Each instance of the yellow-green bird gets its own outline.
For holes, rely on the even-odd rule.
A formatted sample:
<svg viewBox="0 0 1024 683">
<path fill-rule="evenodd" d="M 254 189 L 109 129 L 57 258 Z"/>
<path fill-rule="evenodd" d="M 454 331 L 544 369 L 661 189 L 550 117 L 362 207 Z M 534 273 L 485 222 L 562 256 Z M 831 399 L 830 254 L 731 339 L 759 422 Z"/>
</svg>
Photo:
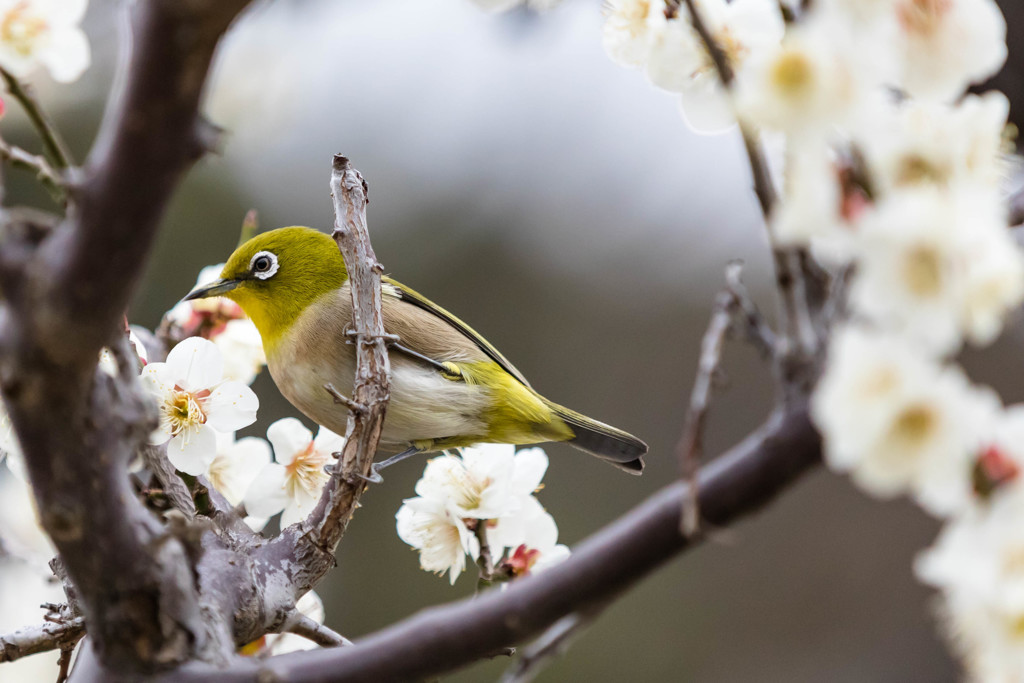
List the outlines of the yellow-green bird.
<svg viewBox="0 0 1024 683">
<path fill-rule="evenodd" d="M 635 475 L 642 472 L 647 445 L 636 437 L 551 402 L 532 389 L 523 375 L 490 343 L 451 313 L 396 281 L 384 277 L 382 313 L 385 330 L 400 337 L 391 354 L 391 396 L 381 437 L 380 454 L 398 454 L 392 461 L 412 453 L 438 451 L 481 443 L 533 444 L 552 441 L 568 443 Z M 306 227 L 287 227 L 260 234 L 238 247 L 228 260 L 218 280 L 194 289 L 185 299 L 224 296 L 238 303 L 259 329 L 272 377 L 283 395 L 307 417 L 337 433 L 345 432 L 347 416 L 323 388 L 328 382 L 339 388 L 353 386 L 355 349 L 345 342 L 352 311 L 350 287 L 343 258 L 331 236 Z"/>
</svg>

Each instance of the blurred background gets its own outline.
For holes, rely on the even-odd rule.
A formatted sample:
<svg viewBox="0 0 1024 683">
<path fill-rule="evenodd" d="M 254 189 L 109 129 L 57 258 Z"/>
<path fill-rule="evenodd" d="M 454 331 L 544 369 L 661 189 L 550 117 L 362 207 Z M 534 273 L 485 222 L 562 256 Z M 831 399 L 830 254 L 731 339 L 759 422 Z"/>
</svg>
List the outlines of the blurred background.
<svg viewBox="0 0 1024 683">
<path fill-rule="evenodd" d="M 564 445 L 547 446 L 552 463 L 539 498 L 559 523 L 561 541 L 573 545 L 679 476 L 673 454 L 710 306 L 728 260 L 743 259 L 748 284 L 767 311 L 773 309 L 763 229 L 738 135 L 699 136 L 687 131 L 673 98 L 610 62 L 601 50 L 601 5 L 597 0 L 568 0 L 549 12 L 486 13 L 467 0 L 279 1 L 256 4 L 230 35 L 219 56 L 208 104 L 209 117 L 228 130 L 222 154 L 202 160 L 176 194 L 130 319 L 149 328 L 192 286 L 200 267 L 224 260 L 236 243 L 245 210 L 257 209 L 263 229 L 302 223 L 328 231 L 333 221 L 328 183 L 332 153 L 346 153 L 369 182 L 369 222 L 377 255 L 391 274 L 455 312 L 494 342 L 546 396 L 646 438 L 652 448 L 645 476 L 633 479 Z M 912 578 L 913 557 L 933 540 L 938 524 L 909 503 L 869 500 L 842 478 L 819 469 L 758 517 L 715 535 L 713 541 L 666 566 L 609 610 L 539 681 L 953 681 L 959 676 L 932 617 L 930 592 Z M 474 581 L 465 577 L 455 585 L 419 570 L 416 554 L 395 536 L 394 514 L 422 472 L 422 462 L 409 461 L 387 471 L 384 485 L 370 489 L 339 551 L 339 566 L 318 589 L 327 605 L 327 624 L 355 639 L 423 608 L 472 594 Z M 79 82 L 63 87 L 39 78 L 40 95 L 82 160 L 94 138 L 114 74 L 119 21 L 116 2 L 93 0 L 86 21 L 95 63 Z M 752 349 L 732 344 L 726 353 L 727 385 L 713 404 L 705 451 L 718 454 L 757 426 L 771 406 L 771 375 Z M 1024 398 L 1024 384 L 1018 372 L 1022 327 L 1017 320 L 998 345 L 965 361 L 976 380 L 996 385 L 1008 402 Z M 259 423 L 244 433 L 263 435 L 271 421 L 296 414 L 265 373 L 253 386 L 261 400 Z M 45 196 L 22 174 L 8 176 L 9 201 L 45 205 Z M 508 662 L 494 659 L 444 679 L 454 681 L 495 680 Z M 32 144 L 21 119 L 12 111 L 2 125 L 11 141 Z M 0 627 L 14 611 L 8 590 L 0 593 Z M 1020 86 L 1011 70 L 1002 82 L 1016 104 Z"/>
</svg>

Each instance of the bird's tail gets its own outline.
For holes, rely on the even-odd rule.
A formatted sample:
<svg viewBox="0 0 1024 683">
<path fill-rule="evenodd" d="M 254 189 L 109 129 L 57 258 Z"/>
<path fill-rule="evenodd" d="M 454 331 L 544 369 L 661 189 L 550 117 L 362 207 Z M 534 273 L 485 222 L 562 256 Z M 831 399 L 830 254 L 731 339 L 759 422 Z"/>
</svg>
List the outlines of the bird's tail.
<svg viewBox="0 0 1024 683">
<path fill-rule="evenodd" d="M 572 430 L 574 437 L 567 440 L 569 444 L 583 451 L 602 459 L 620 469 L 635 475 L 640 475 L 644 467 L 643 455 L 647 453 L 648 447 L 645 442 L 628 433 L 592 419 L 562 406 L 544 399 L 547 406 Z"/>
</svg>

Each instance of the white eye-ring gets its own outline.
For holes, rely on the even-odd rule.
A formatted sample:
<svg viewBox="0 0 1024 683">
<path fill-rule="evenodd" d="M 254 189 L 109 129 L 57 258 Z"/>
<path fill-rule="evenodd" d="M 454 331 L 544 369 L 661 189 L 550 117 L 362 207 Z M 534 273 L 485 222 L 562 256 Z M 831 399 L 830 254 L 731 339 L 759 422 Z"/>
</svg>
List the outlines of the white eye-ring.
<svg viewBox="0 0 1024 683">
<path fill-rule="evenodd" d="M 249 271 L 258 279 L 265 280 L 273 276 L 279 270 L 279 265 L 277 257 L 274 253 L 267 251 L 260 251 L 253 256 L 250 262 Z"/>
</svg>

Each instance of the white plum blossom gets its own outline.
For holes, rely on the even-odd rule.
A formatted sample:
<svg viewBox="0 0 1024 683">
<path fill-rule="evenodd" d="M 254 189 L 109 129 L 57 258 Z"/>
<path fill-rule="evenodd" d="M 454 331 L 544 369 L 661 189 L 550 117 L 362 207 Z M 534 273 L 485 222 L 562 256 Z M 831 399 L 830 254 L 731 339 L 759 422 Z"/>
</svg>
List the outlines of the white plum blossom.
<svg viewBox="0 0 1024 683">
<path fill-rule="evenodd" d="M 1015 490 L 992 500 L 989 506 L 968 511 L 947 525 L 934 546 L 919 557 L 915 565 L 916 572 L 921 580 L 942 590 L 942 615 L 953 646 L 960 652 L 972 681 L 1019 681 L 1024 675 L 1024 572 L 1024 498 L 1019 486 Z"/>
<path fill-rule="evenodd" d="M 461 518 L 494 519 L 518 512 L 526 500 L 539 486 L 547 467 L 547 457 L 541 449 L 526 449 L 516 452 L 514 446 L 505 444 L 481 444 L 461 450 L 461 456 L 445 455 L 431 459 L 416 487 L 416 493 L 422 497 L 450 501 Z"/>
<path fill-rule="evenodd" d="M 812 415 L 825 440 L 825 457 L 829 465 L 840 472 L 848 472 L 857 483 L 875 495 L 886 497 L 909 492 L 930 512 L 944 516 L 963 508 L 971 499 L 971 471 L 999 405 L 992 395 L 972 389 L 958 370 L 937 365 L 900 337 L 850 325 L 835 331 L 825 372 L 812 399 Z"/>
<path fill-rule="evenodd" d="M 66 83 L 77 80 L 90 64 L 89 44 L 79 25 L 86 11 L 87 0 L 0 0 L 0 65 L 19 78 L 29 76 L 39 66 L 45 67 L 56 82 Z"/>
<path fill-rule="evenodd" d="M 225 377 L 250 385 L 266 363 L 266 357 L 259 332 L 252 321 L 246 318 L 228 321 L 221 332 L 212 336 L 211 340 L 221 349 L 225 362 Z"/>
<path fill-rule="evenodd" d="M 836 125 L 851 119 L 862 103 L 865 84 L 848 47 L 841 37 L 829 35 L 810 24 L 788 31 L 779 48 L 750 61 L 749 66 L 737 82 L 736 104 L 739 116 L 755 126 L 784 132 L 795 138 L 828 133 Z"/>
<path fill-rule="evenodd" d="M 234 434 L 216 433 L 217 444 L 216 455 L 205 474 L 214 488 L 220 492 L 233 506 L 241 503 L 249 487 L 263 468 L 272 462 L 271 446 L 264 440 L 257 437 L 246 437 L 236 440 Z"/>
<path fill-rule="evenodd" d="M 886 192 L 932 185 L 945 191 L 967 186 L 993 189 L 999 185 L 1010 169 L 1004 151 L 1009 102 L 1003 93 L 991 92 L 981 96 L 969 95 L 954 105 L 921 101 L 886 102 L 872 111 L 857 128 L 855 134 L 866 161 L 876 191 Z"/>
<path fill-rule="evenodd" d="M 548 465 L 547 455 L 539 447 L 517 451 L 513 445 L 480 444 L 461 450 L 461 455 L 444 455 L 430 460 L 416 488 L 417 496 L 404 501 L 396 516 L 399 538 L 420 551 L 420 566 L 425 570 L 440 573 L 448 572 L 452 584 L 464 570 L 468 556 L 475 560 L 479 556 L 481 538 L 486 540 L 498 573 L 510 578 L 541 570 L 565 559 L 569 554 L 568 547 L 557 544 L 558 530 L 555 522 L 532 494 L 539 488 Z"/>
<path fill-rule="evenodd" d="M 167 442 L 167 457 L 177 469 L 192 475 L 205 474 L 216 455 L 216 432 L 231 433 L 255 421 L 258 404 L 257 396 L 243 383 L 223 379 L 224 363 L 220 352 L 212 342 L 192 336 L 174 347 L 164 363 L 150 363 L 142 371 L 143 384 L 156 401 L 159 409 L 160 422 L 149 441 L 156 446 Z"/>
<path fill-rule="evenodd" d="M 1024 253 L 1007 229 L 1000 229 L 991 235 L 976 241 L 972 246 L 967 263 L 963 296 L 962 324 L 969 340 L 978 345 L 986 345 L 992 342 L 1002 330 L 1004 320 L 1008 312 L 1017 308 L 1024 302 Z"/>
<path fill-rule="evenodd" d="M 318 501 L 323 487 L 330 477 L 325 468 L 335 461 L 334 454 L 344 449 L 345 439 L 321 426 L 316 437 L 297 418 L 283 418 L 268 427 L 267 437 L 273 447 L 276 462 L 266 464 L 259 472 L 245 494 L 244 503 L 248 513 L 258 518 L 268 518 L 282 511 L 281 526 L 286 527 L 305 518 Z"/>
<path fill-rule="evenodd" d="M 638 68 L 644 66 L 649 56 L 657 29 L 665 23 L 664 9 L 665 5 L 661 0 L 609 0 L 606 6 L 607 14 L 603 30 L 603 42 L 605 50 L 613 61 L 628 68 Z"/>
<path fill-rule="evenodd" d="M 898 42 L 900 53 L 896 61 L 900 71 L 896 85 L 915 97 L 943 101 L 953 101 L 971 84 L 979 82 L 996 73 L 1006 59 L 1006 23 L 994 0 L 897 0 L 894 8 L 901 38 Z"/>
<path fill-rule="evenodd" d="M 646 72 L 652 83 L 664 89 L 680 94 L 682 111 L 691 128 L 700 132 L 712 133 L 724 130 L 736 122 L 732 107 L 722 86 L 720 77 L 702 40 L 690 23 L 688 10 L 681 5 L 675 18 L 653 25 L 650 51 L 646 65 Z M 701 0 L 696 4 L 701 17 L 734 72 L 740 72 L 748 62 L 756 61 L 778 46 L 784 34 L 784 23 L 777 3 L 764 0 Z"/>
<path fill-rule="evenodd" d="M 518 514 L 498 519 L 493 529 L 488 528 L 486 532 L 489 545 L 500 555 L 503 548 L 508 551 L 508 556 L 504 562 L 515 575 L 523 575 L 543 570 L 568 558 L 570 554 L 568 547 L 557 543 L 558 529 L 553 517 L 543 507 L 535 497 L 529 496 Z"/>
<path fill-rule="evenodd" d="M 835 237 L 841 229 L 842 195 L 838 170 L 829 148 L 818 140 L 813 140 L 794 145 L 795 149 L 789 150 L 783 174 L 782 201 L 772 217 L 773 236 L 780 244 L 807 246 L 813 242 Z"/>
<path fill-rule="evenodd" d="M 396 528 L 400 539 L 420 552 L 420 565 L 423 570 L 441 574 L 448 572 L 450 583 L 454 583 L 465 568 L 467 554 L 475 557 L 479 552 L 479 542 L 469 530 L 453 504 L 444 500 L 418 496 L 405 500 L 396 514 Z"/>
<path fill-rule="evenodd" d="M 968 322 L 977 323 L 971 335 L 984 339 L 995 325 L 986 318 L 1016 303 L 1016 291 L 1012 281 L 1007 288 L 998 287 L 989 298 L 981 291 L 968 300 L 968 282 L 972 259 L 989 260 L 985 240 L 995 240 L 997 248 L 1018 253 L 1008 238 L 994 193 L 951 193 L 925 189 L 897 193 L 882 202 L 860 222 L 857 245 L 859 259 L 858 272 L 851 289 L 850 300 L 854 310 L 889 328 L 901 331 L 932 353 L 949 353 L 958 347 Z"/>
</svg>

